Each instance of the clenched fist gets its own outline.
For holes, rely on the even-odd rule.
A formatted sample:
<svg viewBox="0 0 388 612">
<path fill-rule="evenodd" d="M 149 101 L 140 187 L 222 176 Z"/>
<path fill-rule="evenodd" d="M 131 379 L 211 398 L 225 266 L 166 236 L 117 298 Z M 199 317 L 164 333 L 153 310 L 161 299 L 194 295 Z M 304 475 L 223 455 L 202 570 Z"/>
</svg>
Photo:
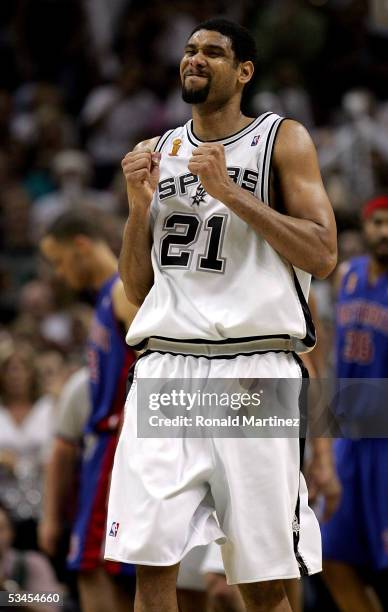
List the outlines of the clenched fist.
<svg viewBox="0 0 388 612">
<path fill-rule="evenodd" d="M 159 180 L 159 166 L 161 154 L 147 149 L 135 150 L 127 154 L 123 159 L 121 164 L 126 181 L 128 198 L 130 205 L 135 205 L 140 202 L 143 205 L 149 205 L 151 201 Z"/>
<path fill-rule="evenodd" d="M 208 143 L 203 143 L 194 150 L 192 156 L 189 161 L 188 168 L 191 173 L 198 176 L 202 185 L 207 193 L 218 200 L 223 201 L 223 196 L 230 187 L 232 181 L 228 174 L 226 164 L 224 147 L 222 144 Z"/>
</svg>

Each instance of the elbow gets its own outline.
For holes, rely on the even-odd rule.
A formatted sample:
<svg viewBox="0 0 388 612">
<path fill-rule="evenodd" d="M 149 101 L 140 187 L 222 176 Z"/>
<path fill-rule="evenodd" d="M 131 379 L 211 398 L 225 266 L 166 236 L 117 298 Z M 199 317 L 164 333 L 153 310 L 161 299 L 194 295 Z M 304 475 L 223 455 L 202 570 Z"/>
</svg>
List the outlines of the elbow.
<svg viewBox="0 0 388 612">
<path fill-rule="evenodd" d="M 315 244 L 315 248 L 312 248 L 315 256 L 311 259 L 314 259 L 314 268 L 311 272 L 314 277 L 320 280 L 326 279 L 334 270 L 337 264 L 337 242 L 335 229 L 331 227 L 320 227 Z"/>
<path fill-rule="evenodd" d="M 316 278 L 320 280 L 326 279 L 334 270 L 336 266 L 337 262 L 337 250 L 336 248 L 321 255 L 314 268 L 312 275 Z"/>
<path fill-rule="evenodd" d="M 141 307 L 143 303 L 145 298 L 140 298 L 137 296 L 126 292 L 127 298 L 130 303 L 137 308 L 139 308 Z"/>
<path fill-rule="evenodd" d="M 123 282 L 124 289 L 126 297 L 129 303 L 138 308 L 142 305 L 145 298 L 145 296 L 141 297 L 134 292 L 129 284 L 125 282 L 123 278 L 121 276 L 121 279 Z"/>
</svg>

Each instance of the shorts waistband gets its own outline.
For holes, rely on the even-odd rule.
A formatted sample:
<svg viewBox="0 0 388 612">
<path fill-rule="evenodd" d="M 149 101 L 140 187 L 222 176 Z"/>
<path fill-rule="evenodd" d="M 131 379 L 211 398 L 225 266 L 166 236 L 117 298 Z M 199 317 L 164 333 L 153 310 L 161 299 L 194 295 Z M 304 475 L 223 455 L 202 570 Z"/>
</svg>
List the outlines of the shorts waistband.
<svg viewBox="0 0 388 612">
<path fill-rule="evenodd" d="M 153 338 L 149 338 L 146 348 L 147 351 L 165 352 L 177 354 L 212 357 L 232 356 L 240 354 L 251 354 L 260 352 L 279 351 L 294 351 L 294 344 L 291 338 L 277 337 L 250 340 L 225 343 L 219 343 L 207 344 L 206 341 L 197 341 L 193 342 L 187 341 L 175 341 L 171 339 Z"/>
</svg>

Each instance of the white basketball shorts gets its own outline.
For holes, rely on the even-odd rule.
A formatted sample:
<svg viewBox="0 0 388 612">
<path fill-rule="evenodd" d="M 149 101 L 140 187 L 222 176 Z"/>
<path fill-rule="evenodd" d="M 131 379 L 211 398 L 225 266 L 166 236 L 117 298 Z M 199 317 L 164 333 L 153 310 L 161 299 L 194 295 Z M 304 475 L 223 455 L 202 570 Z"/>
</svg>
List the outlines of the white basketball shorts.
<svg viewBox="0 0 388 612">
<path fill-rule="evenodd" d="M 141 356 L 135 367 L 133 382 L 126 401 L 124 420 L 113 467 L 108 510 L 105 559 L 142 565 L 169 566 L 180 562 L 192 548 L 215 542 L 220 544 L 228 584 L 292 578 L 321 571 L 321 542 L 318 521 L 308 505 L 306 484 L 300 470 L 300 443 L 297 437 L 266 437 L 155 438 L 137 437 L 138 410 L 148 410 L 148 406 L 137 406 L 137 391 L 140 379 L 194 378 L 211 379 L 302 378 L 301 369 L 294 355 L 289 352 L 269 352 L 223 358 L 164 353 L 154 351 Z"/>
</svg>

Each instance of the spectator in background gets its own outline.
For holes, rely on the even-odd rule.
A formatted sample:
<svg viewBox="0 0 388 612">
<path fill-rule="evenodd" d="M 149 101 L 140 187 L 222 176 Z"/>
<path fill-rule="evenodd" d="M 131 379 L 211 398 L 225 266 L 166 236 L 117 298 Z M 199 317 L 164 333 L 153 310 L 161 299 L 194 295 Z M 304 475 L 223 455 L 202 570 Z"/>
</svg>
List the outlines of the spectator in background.
<svg viewBox="0 0 388 612">
<path fill-rule="evenodd" d="M 54 157 L 52 163 L 52 173 L 57 185 L 57 190 L 50 193 L 35 201 L 32 213 L 32 223 L 35 237 L 39 239 L 43 234 L 46 228 L 58 217 L 65 212 L 73 210 L 78 211 L 82 209 L 92 215 L 97 211 L 103 211 L 107 213 L 114 213 L 117 208 L 117 199 L 109 192 L 95 190 L 90 187 L 92 180 L 92 164 L 88 154 L 78 150 L 63 150 Z"/>
<path fill-rule="evenodd" d="M 257 9 L 252 28 L 259 46 L 260 67 L 259 74 L 261 88 L 276 90 L 281 81 L 281 73 L 285 62 L 299 67 L 301 73 L 307 76 L 314 67 L 324 44 L 327 24 L 324 14 L 319 12 L 307 3 L 299 0 L 274 0 Z"/>
<path fill-rule="evenodd" d="M 42 261 L 41 278 L 36 279 L 24 285 L 20 292 L 17 305 L 18 315 L 14 320 L 11 327 L 14 336 L 19 340 L 26 340 L 31 343 L 35 350 L 44 350 L 51 349 L 58 350 L 67 356 L 74 355 L 81 364 L 85 359 L 84 350 L 92 313 L 92 308 L 86 303 L 76 302 L 73 293 L 61 292 L 56 279 L 48 278 Z"/>
<path fill-rule="evenodd" d="M 16 91 L 13 97 L 13 112 L 10 124 L 10 132 L 13 146 L 18 154 L 17 164 L 13 159 L 13 166 L 18 166 L 21 179 L 25 188 L 33 201 L 52 191 L 56 187 L 50 172 L 53 157 L 62 150 L 77 147 L 78 136 L 74 119 L 65 111 L 63 95 L 60 89 L 52 84 L 44 82 L 23 83 Z"/>
<path fill-rule="evenodd" d="M 343 178 L 348 196 L 347 201 L 348 206 L 359 208 L 360 203 L 371 197 L 382 186 L 377 183 L 378 177 L 375 171 L 376 163 L 388 165 L 388 127 L 376 117 L 376 103 L 369 91 L 361 90 L 351 90 L 343 97 L 342 106 L 345 117 L 345 123 L 337 129 L 332 131 L 331 136 L 326 145 L 321 147 L 320 160 L 324 172 L 335 168 Z"/>
<path fill-rule="evenodd" d="M 52 401 L 53 409 L 56 419 L 57 408 L 56 404 L 61 393 L 63 387 L 69 376 L 69 371 L 64 354 L 58 350 L 50 349 L 46 349 L 38 354 L 36 363 L 38 371 L 40 387 L 43 395 L 47 400 Z"/>
<path fill-rule="evenodd" d="M 40 394 L 38 373 L 35 363 L 35 354 L 26 346 L 21 347 L 11 346 L 8 354 L 3 355 L 0 371 L 0 395 L 1 399 L 0 414 L 0 499 L 10 507 L 18 524 L 17 535 L 17 544 L 24 548 L 36 548 L 36 522 L 39 516 L 41 505 L 44 459 L 53 435 L 54 419 L 52 400 Z"/>
<path fill-rule="evenodd" d="M 110 184 L 121 160 L 128 150 L 136 144 L 139 135 L 148 131 L 151 125 L 155 125 L 155 117 L 159 112 L 157 99 L 152 92 L 144 87 L 141 67 L 132 60 L 123 68 L 116 82 L 108 85 L 102 85 L 92 90 L 86 99 L 81 116 L 82 123 L 87 135 L 86 140 L 86 148 L 95 162 L 97 187 L 105 188 Z"/>
<path fill-rule="evenodd" d="M 6 507 L 0 503 L 0 589 L 13 593 L 20 593 L 24 591 L 31 593 L 46 591 L 50 592 L 61 593 L 62 589 L 56 579 L 53 571 L 47 559 L 39 552 L 27 550 L 23 551 L 12 548 L 14 532 L 10 514 Z M 56 612 L 62 607 L 57 603 L 43 604 L 32 603 L 23 605 L 19 609 L 34 612 Z"/>
<path fill-rule="evenodd" d="M 0 256 L 0 268 L 5 274 L 5 291 L 1 291 L 0 308 L 15 314 L 18 293 L 23 285 L 35 276 L 36 262 L 36 252 L 31 237 L 30 209 L 31 203 L 27 193 L 19 184 L 7 187 L 3 185 L 0 194 L 0 237 L 1 241 Z"/>
<path fill-rule="evenodd" d="M 95 51 L 90 38 L 83 3 L 77 0 L 25 0 L 18 4 L 13 16 L 13 39 L 15 53 L 22 81 L 27 82 L 43 80 L 54 83 L 61 87 L 66 96 L 66 102 L 73 112 L 77 112 L 86 93 L 98 77 L 97 68 L 94 55 Z"/>
</svg>

